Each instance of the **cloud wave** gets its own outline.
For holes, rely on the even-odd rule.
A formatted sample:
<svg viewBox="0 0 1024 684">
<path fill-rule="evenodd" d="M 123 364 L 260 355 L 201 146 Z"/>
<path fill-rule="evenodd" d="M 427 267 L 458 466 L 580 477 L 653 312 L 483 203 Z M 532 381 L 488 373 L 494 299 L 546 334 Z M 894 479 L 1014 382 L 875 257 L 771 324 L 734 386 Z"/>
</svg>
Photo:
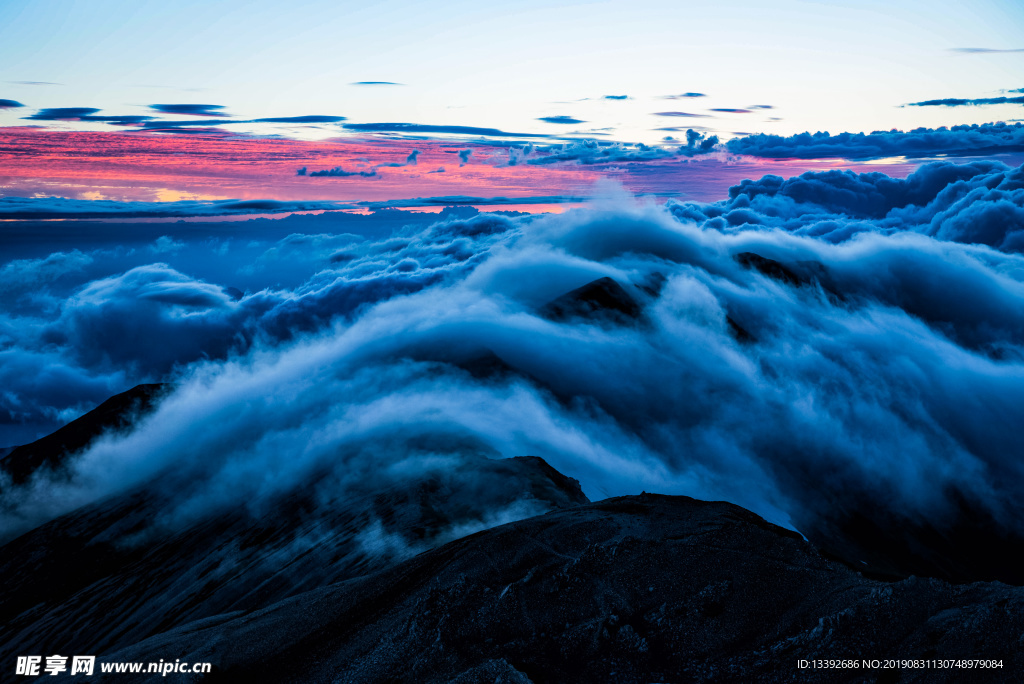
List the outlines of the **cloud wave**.
<svg viewBox="0 0 1024 684">
<path fill-rule="evenodd" d="M 62 348 L 69 379 L 148 370 L 178 388 L 134 432 L 110 435 L 79 456 L 71 472 L 57 479 L 42 473 L 26 488 L 3 489 L 3 527 L 10 533 L 100 497 L 155 481 L 184 493 L 160 519 L 167 526 L 214 516 L 226 505 L 266 505 L 328 472 L 357 479 L 384 472 L 419 472 L 452 455 L 538 455 L 580 480 L 591 499 L 646 490 L 733 501 L 813 537 L 835 535 L 861 519 L 896 537 L 922 527 L 1021 538 L 1024 467 L 1016 457 L 1024 398 L 1024 259 L 1021 250 L 1024 170 L 990 162 L 928 164 L 907 178 L 834 172 L 744 182 L 720 203 L 651 205 L 621 198 L 549 217 L 457 216 L 372 239 L 333 235 L 295 235 L 253 253 L 225 251 L 218 263 L 222 278 L 201 280 L 156 262 L 101 277 L 89 277 L 98 253 L 16 265 L 7 283 L 30 274 L 38 284 L 16 300 L 52 294 L 50 313 L 30 325 L 24 312 L 4 312 L 5 355 L 29 361 Z M 305 274 L 297 285 L 231 292 L 229 279 L 264 268 Z"/>
</svg>

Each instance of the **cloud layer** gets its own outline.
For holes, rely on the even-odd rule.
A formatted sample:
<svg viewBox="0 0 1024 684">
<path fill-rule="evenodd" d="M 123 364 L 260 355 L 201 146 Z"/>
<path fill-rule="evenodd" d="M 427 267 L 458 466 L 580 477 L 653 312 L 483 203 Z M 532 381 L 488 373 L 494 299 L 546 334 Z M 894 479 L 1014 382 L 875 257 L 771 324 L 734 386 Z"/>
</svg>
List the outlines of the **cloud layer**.
<svg viewBox="0 0 1024 684">
<path fill-rule="evenodd" d="M 978 98 L 972 99 L 950 98 L 930 100 L 912 103 L 909 106 L 974 106 L 1004 104 L 1024 104 L 1024 97 L 996 97 L 994 98 Z"/>
<path fill-rule="evenodd" d="M 169 114 L 209 117 L 221 117 L 228 116 L 223 112 L 219 110 L 224 110 L 224 105 L 202 104 L 151 104 L 150 108 L 160 113 Z"/>
<path fill-rule="evenodd" d="M 856 173 L 849 171 L 810 172 L 787 180 L 770 174 L 757 181 L 746 181 L 730 189 L 730 200 L 711 204 L 671 203 L 673 214 L 711 228 L 728 232 L 776 228 L 798 235 L 809 236 L 838 244 L 860 233 L 893 234 L 909 231 L 950 241 L 986 245 L 1007 252 L 1024 252 L 1024 169 L 1010 168 L 998 162 L 982 161 L 962 165 L 938 161 L 923 166 L 903 180 L 876 173 Z"/>
<path fill-rule="evenodd" d="M 70 475 L 40 474 L 29 487 L 3 489 L 3 528 L 10 534 L 79 505 L 153 480 L 184 492 L 160 520 L 166 526 L 201 520 L 243 500 L 259 508 L 328 471 L 342 493 L 347 478 L 372 477 L 375 470 L 419 472 L 454 454 L 537 455 L 580 480 L 591 499 L 646 490 L 733 501 L 813 536 L 861 516 L 887 530 L 960 524 L 963 510 L 975 511 L 1003 534 L 1020 534 L 1024 481 L 1017 445 L 1024 403 L 1024 222 L 1024 169 L 979 162 L 929 164 L 904 180 L 873 174 L 830 172 L 744 182 L 720 203 L 652 206 L 624 198 L 549 217 L 456 216 L 375 238 L 308 233 L 237 251 L 218 242 L 153 244 L 148 262 L 97 277 L 104 253 L 69 252 L 4 265 L 3 386 L 24 405 L 47 403 L 36 380 L 41 369 L 62 369 L 47 386 L 87 393 L 144 379 L 173 379 L 178 389 L 131 434 L 109 436 L 77 458 Z M 200 279 L 157 258 L 179 249 L 206 255 L 211 275 Z M 231 280 L 262 272 L 279 286 L 232 290 Z M 613 285 L 577 290 L 604 277 Z"/>
<path fill-rule="evenodd" d="M 79 200 L 56 197 L 41 198 L 1 197 L 0 202 L 0 219 L 102 218 L 183 217 L 267 214 L 354 208 L 352 204 L 327 201 L 228 200 L 208 201 L 185 200 L 172 202 L 124 202 L 109 200 Z"/>
<path fill-rule="evenodd" d="M 1024 152 L 1024 126 L 1020 123 L 1010 124 L 1000 123 L 966 125 L 934 129 L 920 128 L 909 131 L 877 131 L 867 135 L 847 133 L 832 135 L 826 132 L 804 133 L 786 137 L 776 135 L 760 134 L 730 140 L 725 145 L 730 152 L 761 157 L 810 159 L 836 157 L 860 159 L 901 156 L 922 157 L 940 154 L 953 155 L 988 155 L 1003 152 Z"/>
</svg>

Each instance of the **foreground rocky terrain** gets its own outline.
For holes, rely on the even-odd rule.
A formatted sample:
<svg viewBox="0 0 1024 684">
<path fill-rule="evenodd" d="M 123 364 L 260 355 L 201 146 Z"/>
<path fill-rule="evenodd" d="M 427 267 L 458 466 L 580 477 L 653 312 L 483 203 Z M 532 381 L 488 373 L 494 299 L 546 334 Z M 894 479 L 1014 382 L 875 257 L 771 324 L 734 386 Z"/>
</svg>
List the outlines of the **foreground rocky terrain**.
<svg viewBox="0 0 1024 684">
<path fill-rule="evenodd" d="M 305 593 L 252 613 L 237 612 L 186 625 L 107 656 L 109 661 L 212 661 L 219 669 L 208 681 L 381 682 L 537 682 L 846 681 L 1012 681 L 1022 664 L 1021 635 L 1024 631 L 1024 590 L 994 582 L 954 586 L 934 579 L 914 578 L 888 583 L 867 579 L 844 565 L 825 559 L 800 537 L 731 504 L 645 494 L 580 505 L 477 533 L 380 571 Z M 1002 669 L 892 669 L 800 670 L 797 660 L 1001 659 Z"/>
</svg>

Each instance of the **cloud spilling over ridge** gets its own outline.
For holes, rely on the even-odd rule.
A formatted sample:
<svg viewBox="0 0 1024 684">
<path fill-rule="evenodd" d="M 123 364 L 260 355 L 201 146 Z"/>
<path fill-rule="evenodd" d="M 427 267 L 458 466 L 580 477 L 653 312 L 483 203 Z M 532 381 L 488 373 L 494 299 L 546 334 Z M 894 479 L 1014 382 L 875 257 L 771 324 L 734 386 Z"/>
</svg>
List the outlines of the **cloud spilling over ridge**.
<svg viewBox="0 0 1024 684">
<path fill-rule="evenodd" d="M 730 152 L 761 157 L 809 159 L 835 157 L 861 159 L 900 156 L 923 157 L 941 154 L 948 155 L 978 155 L 1024 151 L 1024 125 L 1000 123 L 976 124 L 934 129 L 920 128 L 909 131 L 876 131 L 869 134 L 847 132 L 832 136 L 828 132 L 804 133 L 786 137 L 776 135 L 760 134 L 729 140 L 725 145 Z"/>
<path fill-rule="evenodd" d="M 237 229 L 218 240 L 216 230 L 200 231 L 190 240 L 187 228 L 182 239 L 160 238 L 145 245 L 59 252 L 42 259 L 19 259 L 0 266 L 0 356 L 4 361 L 0 376 L 5 391 L 0 398 L 0 426 L 6 433 L 27 427 L 68 421 L 128 385 L 162 379 L 178 365 L 248 349 L 254 340 L 285 340 L 322 328 L 332 320 L 378 300 L 420 289 L 473 256 L 469 248 L 427 247 L 408 250 L 408 242 L 399 239 L 367 244 L 357 235 L 296 235 L 268 240 L 238 224 L 230 224 Z M 181 267 L 225 280 L 224 286 L 181 272 Z M 491 233 L 486 221 L 478 231 Z"/>
<path fill-rule="evenodd" d="M 375 241 L 325 235 L 295 235 L 240 265 L 226 250 L 221 282 L 199 281 L 157 263 L 82 283 L 63 299 L 55 296 L 52 316 L 35 326 L 39 336 L 59 334 L 77 369 L 166 368 L 174 355 L 208 355 L 177 367 L 177 390 L 131 434 L 109 436 L 78 458 L 70 480 L 40 478 L 26 489 L 5 489 L 0 504 L 8 533 L 102 496 L 152 480 L 182 493 L 159 524 L 199 520 L 244 501 L 258 508 L 326 473 L 336 496 L 351 478 L 372 477 L 377 470 L 416 473 L 454 454 L 537 455 L 580 480 L 591 499 L 646 490 L 728 500 L 801 530 L 823 529 L 851 511 L 890 527 L 916 523 L 953 524 L 961 503 L 984 513 L 1003 529 L 1020 531 L 1024 466 L 1015 456 L 1024 403 L 1024 257 L 988 246 L 952 241 L 942 230 L 977 223 L 970 215 L 1012 222 L 1024 185 L 1024 171 L 992 163 L 943 164 L 928 165 L 904 181 L 875 174 L 811 174 L 788 180 L 769 177 L 739 185 L 721 204 L 652 206 L 624 198 L 604 200 L 582 210 L 540 217 L 459 216 Z M 232 294 L 227 288 L 232 272 L 271 263 L 307 264 L 309 276 L 300 286 Z M 634 305 L 619 311 L 574 307 L 565 294 L 601 278 L 611 278 Z M 90 268 L 80 255 L 18 266 L 17 272 L 37 271 L 37 283 Z M 30 328 L 7 314 L 6 334 L 22 334 L 4 349 L 31 349 Z M 126 339 L 133 319 L 139 332 L 168 343 L 167 353 L 149 339 Z M 823 218 L 815 230 L 801 216 L 816 212 Z M 96 343 L 94 336 L 107 327 L 116 338 Z M 919 230 L 942 214 L 934 232 Z"/>
<path fill-rule="evenodd" d="M 705 133 L 701 133 L 692 129 L 687 129 L 686 134 L 687 146 L 679 148 L 679 153 L 685 156 L 691 157 L 695 155 L 711 153 L 719 141 L 718 137 L 713 135 L 709 136 Z"/>
</svg>

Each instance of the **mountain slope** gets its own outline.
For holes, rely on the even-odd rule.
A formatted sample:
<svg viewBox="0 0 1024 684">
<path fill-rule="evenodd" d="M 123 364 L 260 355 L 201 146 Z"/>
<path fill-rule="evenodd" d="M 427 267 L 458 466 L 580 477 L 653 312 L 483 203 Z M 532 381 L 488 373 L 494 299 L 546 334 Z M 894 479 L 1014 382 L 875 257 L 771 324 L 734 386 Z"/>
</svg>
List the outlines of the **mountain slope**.
<svg viewBox="0 0 1024 684">
<path fill-rule="evenodd" d="M 826 559 L 798 536 L 731 504 L 643 494 L 578 506 L 476 533 L 376 573 L 308 592 L 247 615 L 228 615 L 179 628 L 108 656 L 109 661 L 211 661 L 217 668 L 210 681 L 379 682 L 582 682 L 801 681 L 1004 681 L 1024 664 L 1018 641 L 1024 625 L 1024 590 L 995 583 L 954 586 L 937 580 L 911 579 L 889 584 L 865 578 L 844 565 Z M 798 670 L 797 659 L 1002 659 L 1002 669 Z"/>
<path fill-rule="evenodd" d="M 150 411 L 169 388 L 166 384 L 142 384 L 110 398 L 91 411 L 44 437 L 29 444 L 13 448 L 0 458 L 0 471 L 10 476 L 13 485 L 22 484 L 41 468 L 59 470 L 69 456 L 85 448 L 97 437 L 107 431 L 126 429 L 140 416 Z"/>
<path fill-rule="evenodd" d="M 243 507 L 226 509 L 218 516 L 181 527 L 160 519 L 173 502 L 173 493 L 146 487 L 64 515 L 0 547 L 0 574 L 5 578 L 0 597 L 0 622 L 6 626 L 0 644 L 0 661 L 44 644 L 57 652 L 103 653 L 182 624 L 228 611 L 253 611 L 297 593 L 377 570 L 449 540 L 500 523 L 587 501 L 577 482 L 558 473 L 540 458 L 489 459 L 467 456 L 453 462 L 448 471 L 411 477 L 371 492 L 350 492 L 329 502 L 317 501 L 314 488 L 302 488 L 255 511 Z"/>
</svg>

